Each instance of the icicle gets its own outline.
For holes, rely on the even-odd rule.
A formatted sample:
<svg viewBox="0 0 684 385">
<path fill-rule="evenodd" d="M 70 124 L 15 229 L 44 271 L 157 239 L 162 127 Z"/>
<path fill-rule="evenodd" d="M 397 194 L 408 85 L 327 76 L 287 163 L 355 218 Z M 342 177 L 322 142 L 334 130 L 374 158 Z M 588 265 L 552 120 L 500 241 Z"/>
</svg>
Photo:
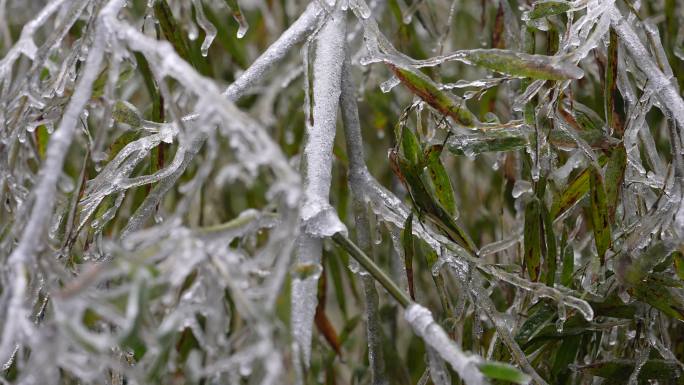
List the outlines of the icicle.
<svg viewBox="0 0 684 385">
<path fill-rule="evenodd" d="M 391 91 L 394 87 L 400 84 L 400 79 L 393 75 L 391 78 L 381 84 L 380 87 L 383 93 L 387 93 Z"/>
<path fill-rule="evenodd" d="M 205 38 L 201 46 L 201 55 L 205 57 L 207 56 L 209 48 L 211 45 L 217 34 L 217 29 L 207 18 L 200 0 L 193 0 L 193 4 L 195 8 L 197 21 L 200 26 L 205 32 Z"/>
<path fill-rule="evenodd" d="M 238 39 L 243 38 L 246 34 L 249 28 L 249 26 L 243 13 L 239 5 L 238 0 L 225 0 L 231 10 L 234 20 L 239 24 L 238 30 L 236 35 Z"/>
</svg>

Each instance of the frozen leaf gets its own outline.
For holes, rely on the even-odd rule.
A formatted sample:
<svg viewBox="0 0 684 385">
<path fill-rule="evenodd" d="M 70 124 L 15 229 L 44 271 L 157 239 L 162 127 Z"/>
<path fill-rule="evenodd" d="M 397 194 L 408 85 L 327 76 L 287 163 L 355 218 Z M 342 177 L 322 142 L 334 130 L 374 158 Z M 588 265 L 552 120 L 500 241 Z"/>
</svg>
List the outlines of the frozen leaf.
<svg viewBox="0 0 684 385">
<path fill-rule="evenodd" d="M 605 255 L 610 246 L 612 241 L 611 230 L 611 226 L 609 218 L 608 206 L 603 178 L 599 170 L 590 167 L 590 198 L 591 220 L 597 252 L 602 265 L 605 263 Z"/>
<path fill-rule="evenodd" d="M 448 94 L 437 87 L 431 79 L 416 70 L 396 66 L 392 64 L 387 64 L 398 79 L 413 93 L 441 113 L 452 118 L 458 124 L 468 127 L 474 126 L 478 123 L 477 118 L 470 112 L 465 104 L 465 101 L 455 96 Z"/>
</svg>

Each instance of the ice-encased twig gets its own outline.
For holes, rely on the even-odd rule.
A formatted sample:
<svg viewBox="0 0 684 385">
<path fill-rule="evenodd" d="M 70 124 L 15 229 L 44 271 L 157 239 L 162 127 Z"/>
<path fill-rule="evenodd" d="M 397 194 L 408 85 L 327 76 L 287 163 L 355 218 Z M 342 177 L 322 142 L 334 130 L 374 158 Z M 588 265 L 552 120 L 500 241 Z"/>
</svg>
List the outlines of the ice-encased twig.
<svg viewBox="0 0 684 385">
<path fill-rule="evenodd" d="M 311 43 L 315 51 L 311 59 L 312 77 L 307 84 L 312 84 L 310 99 L 311 107 L 306 106 L 309 114 L 306 124 L 306 138 L 302 162 L 303 186 L 303 199 L 300 210 L 300 225 L 303 231 L 299 238 L 296 265 L 311 265 L 320 266 L 322 251 L 322 238 L 346 230 L 329 202 L 329 196 L 332 174 L 332 151 L 336 128 L 337 112 L 341 88 L 341 75 L 345 52 L 346 21 L 344 11 L 335 11 L 327 20 Z M 312 326 L 317 303 L 317 286 L 318 278 L 315 274 L 309 277 L 292 279 L 292 325 L 294 358 L 295 366 L 298 370 L 302 366 L 308 368 L 311 351 Z"/>
<path fill-rule="evenodd" d="M 240 98 L 246 90 L 255 86 L 272 67 L 276 63 L 282 59 L 290 50 L 294 46 L 306 39 L 315 28 L 318 21 L 324 12 L 316 1 L 312 1 L 301 16 L 281 35 L 275 43 L 270 46 L 265 52 L 261 54 L 249 68 L 225 90 L 223 94 L 231 100 L 236 100 Z"/>
<path fill-rule="evenodd" d="M 653 84 L 651 87 L 654 89 L 661 103 L 670 110 L 679 127 L 684 127 L 684 102 L 673 84 L 672 79 L 668 78 L 651 58 L 650 54 L 640 39 L 627 20 L 623 18 L 618 8 L 613 3 L 611 11 L 611 25 L 615 30 L 620 38 L 620 42 L 624 45 L 632 58 Z"/>
<path fill-rule="evenodd" d="M 442 327 L 436 323 L 430 311 L 424 307 L 415 303 L 411 303 L 405 310 L 404 316 L 415 332 L 418 335 L 446 361 L 459 375 L 466 385 L 479 385 L 487 383 L 484 377 L 476 365 L 482 362 L 481 357 L 468 355 L 461 351 L 455 343 L 451 340 Z"/>
</svg>

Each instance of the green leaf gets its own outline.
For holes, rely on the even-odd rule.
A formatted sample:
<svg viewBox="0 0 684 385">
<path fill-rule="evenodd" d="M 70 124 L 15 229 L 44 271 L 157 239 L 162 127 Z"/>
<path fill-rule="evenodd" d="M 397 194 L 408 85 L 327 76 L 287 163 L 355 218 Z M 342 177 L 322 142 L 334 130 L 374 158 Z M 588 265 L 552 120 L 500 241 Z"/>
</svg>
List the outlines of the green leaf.
<svg viewBox="0 0 684 385">
<path fill-rule="evenodd" d="M 336 300 L 339 307 L 345 319 L 349 318 L 347 314 L 346 298 L 346 294 L 344 290 L 343 282 L 342 277 L 342 272 L 339 264 L 340 258 L 337 257 L 333 258 L 324 258 L 324 260 L 327 264 L 327 270 L 330 274 L 332 279 L 335 295 Z M 332 251 L 330 252 L 334 253 L 337 251 Z"/>
<path fill-rule="evenodd" d="M 438 274 L 431 274 L 442 306 L 443 311 L 447 314 L 448 318 L 449 317 L 453 316 L 453 312 L 449 295 L 446 289 L 446 285 L 441 270 Z M 425 256 L 426 262 L 431 271 L 436 262 L 437 263 L 439 258 L 437 253 L 431 248 L 425 252 Z"/>
<path fill-rule="evenodd" d="M 571 207 L 591 189 L 589 188 L 590 169 L 585 169 L 573 179 L 559 195 L 555 196 L 550 213 L 552 217 L 556 217 Z"/>
<path fill-rule="evenodd" d="M 496 380 L 502 380 L 518 384 L 529 384 L 532 378 L 515 367 L 505 363 L 488 361 L 478 365 L 479 370 L 485 377 Z"/>
<path fill-rule="evenodd" d="M 402 156 L 393 151 L 390 154 L 390 161 L 395 172 L 399 178 L 405 185 L 408 191 L 415 209 L 421 219 L 428 218 L 446 236 L 454 242 L 474 254 L 475 246 L 470 238 L 460 225 L 456 221 L 442 206 L 437 199 L 433 196 L 425 185 L 420 175 L 422 171 L 414 167 Z"/>
<path fill-rule="evenodd" d="M 635 360 L 615 359 L 616 360 L 596 362 L 588 365 L 577 366 L 575 370 L 581 372 L 585 372 L 595 376 L 626 383 L 635 368 Z M 681 375 L 681 370 L 677 362 L 658 359 L 650 359 L 642 367 L 638 377 L 639 381 L 654 380 L 664 380 L 673 381 L 679 379 Z"/>
<path fill-rule="evenodd" d="M 614 223 L 616 209 L 618 204 L 620 192 L 622 188 L 627 161 L 625 146 L 617 146 L 613 150 L 608 162 L 605 173 L 605 187 L 608 213 L 610 221 Z"/>
<path fill-rule="evenodd" d="M 602 302 L 595 302 L 591 301 L 589 302 L 593 310 L 596 317 L 599 316 L 624 319 L 634 319 L 637 311 L 635 304 L 625 305 L 617 294 L 614 292 L 603 300 Z"/>
<path fill-rule="evenodd" d="M 413 236 L 412 231 L 413 213 L 411 212 L 406 219 L 402 233 L 402 244 L 404 251 L 404 260 L 407 277 L 409 292 L 411 299 L 415 301 L 415 297 L 413 273 L 413 259 L 415 251 Z"/>
<path fill-rule="evenodd" d="M 140 131 L 130 130 L 125 132 L 121 135 L 110 145 L 108 157 L 108 162 L 115 158 L 118 153 L 128 144 L 134 141 L 140 137 Z"/>
<path fill-rule="evenodd" d="M 566 1 L 548 0 L 542 0 L 534 3 L 531 11 L 529 12 L 528 17 L 533 20 L 545 17 L 564 13 L 568 11 L 571 7 L 570 3 Z"/>
<path fill-rule="evenodd" d="M 558 309 L 547 300 L 541 300 L 532 306 L 529 310 L 529 316 L 520 328 L 515 338 L 516 342 L 523 344 L 532 338 L 540 331 L 543 326 L 547 325 L 556 314 Z"/>
<path fill-rule="evenodd" d="M 602 129 L 590 129 L 588 130 L 575 130 L 575 133 L 592 148 L 599 149 L 608 149 L 612 148 L 620 143 L 619 140 L 607 135 Z M 563 130 L 557 129 L 549 131 L 548 140 L 555 146 L 562 148 L 577 148 L 577 143 L 570 134 Z"/>
<path fill-rule="evenodd" d="M 675 248 L 675 243 L 667 241 L 657 241 L 644 250 L 638 257 L 632 259 L 629 255 L 623 254 L 619 260 L 620 266 L 624 267 L 620 273 L 626 284 L 633 285 L 638 285 L 648 278 L 651 273 L 656 266 L 666 260 L 671 254 Z"/>
<path fill-rule="evenodd" d="M 174 17 L 172 12 L 166 0 L 156 0 L 153 7 L 155 16 L 159 22 L 161 30 L 165 38 L 169 41 L 181 58 L 190 63 L 196 68 L 195 64 L 190 56 L 189 45 L 183 30 Z"/>
<path fill-rule="evenodd" d="M 149 66 L 149 64 L 143 54 L 139 52 L 135 52 L 135 56 L 138 69 L 141 74 L 150 98 L 152 101 L 152 107 L 151 120 L 155 122 L 162 123 L 164 119 L 163 102 L 158 86 Z"/>
<path fill-rule="evenodd" d="M 126 124 L 134 128 L 138 128 L 142 127 L 142 118 L 140 115 L 140 113 L 135 106 L 125 101 L 119 100 L 115 104 L 112 114 L 113 119 L 117 122 Z"/>
<path fill-rule="evenodd" d="M 471 127 L 477 124 L 478 121 L 474 114 L 468 110 L 464 100 L 454 95 L 445 92 L 439 89 L 437 85 L 428 77 L 421 72 L 411 69 L 399 67 L 392 64 L 387 64 L 398 79 L 413 93 L 441 113 L 454 119 L 457 123 L 466 127 Z"/>
<path fill-rule="evenodd" d="M 442 145 L 435 145 L 428 148 L 426 156 L 427 164 L 427 169 L 431 179 L 437 198 L 441 204 L 451 216 L 457 217 L 457 209 L 454 194 L 449 176 L 445 168 L 440 159 L 440 155 L 442 150 Z"/>
<path fill-rule="evenodd" d="M 546 246 L 545 265 L 545 281 L 548 286 L 553 287 L 555 282 L 557 266 L 557 247 L 555 234 L 553 228 L 553 220 L 550 215 L 549 211 L 545 205 L 541 203 L 541 213 L 543 222 Z"/>
<path fill-rule="evenodd" d="M 550 213 L 552 218 L 556 218 L 580 200 L 583 196 L 589 192 L 590 188 L 590 176 L 591 170 L 587 167 L 573 179 L 569 183 L 562 191 L 561 193 L 555 196 Z M 608 159 L 602 155 L 599 159 L 599 165 L 604 166 Z"/>
<path fill-rule="evenodd" d="M 646 281 L 640 283 L 632 288 L 628 289 L 629 293 L 641 301 L 646 303 L 659 310 L 668 316 L 684 321 L 684 297 L 681 290 L 669 287 L 657 279 L 650 276 Z"/>
<path fill-rule="evenodd" d="M 621 136 L 623 129 L 621 120 L 617 110 L 617 105 L 620 95 L 617 85 L 618 65 L 618 49 L 619 43 L 616 31 L 610 27 L 609 39 L 609 43 L 607 55 L 607 62 L 605 72 L 604 103 L 604 107 L 607 125 L 611 128 L 613 132 Z"/>
<path fill-rule="evenodd" d="M 40 125 L 36 128 L 35 133 L 36 141 L 38 154 L 41 159 L 45 159 L 46 152 L 50 137 L 46 125 Z"/>
<path fill-rule="evenodd" d="M 564 240 L 561 244 L 562 260 L 563 258 L 562 266 L 561 279 L 560 284 L 570 288 L 572 285 L 572 279 L 574 271 L 574 250 L 570 244 L 566 244 L 565 239 L 567 237 L 567 233 L 563 233 Z"/>
<path fill-rule="evenodd" d="M 525 211 L 524 236 L 524 265 L 532 281 L 538 281 L 540 275 L 541 255 L 541 224 L 540 219 L 541 211 L 540 202 L 535 198 L 527 204 Z"/>
<path fill-rule="evenodd" d="M 422 154 L 421 148 L 418 139 L 411 129 L 403 125 L 401 135 L 401 139 L 403 155 L 410 165 L 415 168 L 420 169 Z"/>
<path fill-rule="evenodd" d="M 611 227 L 609 219 L 606 194 L 602 177 L 599 170 L 591 167 L 590 177 L 591 203 L 591 218 L 596 248 L 602 266 L 605 261 L 605 253 L 610 248 L 612 239 L 611 232 Z"/>
<path fill-rule="evenodd" d="M 463 55 L 463 61 L 498 72 L 517 77 L 552 80 L 581 79 L 584 75 L 584 71 L 568 60 L 564 60 L 562 57 L 530 54 L 501 49 L 473 49 L 475 50 L 460 51 Z"/>
<path fill-rule="evenodd" d="M 521 149 L 528 145 L 529 141 L 527 135 L 519 131 L 499 130 L 487 130 L 476 134 L 452 136 L 447 142 L 447 147 L 450 152 L 456 155 L 466 155 L 471 156 L 489 152 L 502 152 L 513 151 Z"/>
<path fill-rule="evenodd" d="M 684 280 L 684 254 L 680 251 L 676 251 L 678 252 L 673 253 L 673 261 L 676 275 L 680 278 L 678 279 Z"/>
<path fill-rule="evenodd" d="M 582 337 L 582 335 L 576 335 L 572 336 L 569 336 L 563 340 L 560 346 L 556 351 L 556 356 L 553 363 L 552 372 L 553 377 L 560 381 L 559 375 L 566 372 L 568 368 L 568 366 L 574 362 L 577 355 Z"/>
</svg>

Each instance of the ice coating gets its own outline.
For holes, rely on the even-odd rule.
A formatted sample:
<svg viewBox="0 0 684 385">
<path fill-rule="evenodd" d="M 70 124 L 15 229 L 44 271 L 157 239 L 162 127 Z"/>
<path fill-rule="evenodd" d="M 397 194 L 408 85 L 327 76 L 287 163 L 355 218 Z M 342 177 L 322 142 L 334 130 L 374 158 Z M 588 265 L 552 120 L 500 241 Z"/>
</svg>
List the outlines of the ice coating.
<svg viewBox="0 0 684 385">
<path fill-rule="evenodd" d="M 313 57 L 304 56 L 312 68 L 311 78 L 307 77 L 307 84 L 312 84 L 311 93 L 307 98 L 309 108 L 306 129 L 306 140 L 303 157 L 303 180 L 304 184 L 303 201 L 300 213 L 303 232 L 299 240 L 296 264 L 320 264 L 322 251 L 322 237 L 330 236 L 338 232 L 347 232 L 345 228 L 328 202 L 332 175 L 332 152 L 336 129 L 338 103 L 341 92 L 342 67 L 345 55 L 345 41 L 346 27 L 345 14 L 339 10 L 329 18 L 317 33 L 312 44 Z M 317 304 L 317 279 L 308 278 L 303 280 L 295 279 L 292 286 L 293 293 L 292 310 L 295 363 L 308 368 L 311 354 L 311 335 L 313 321 Z M 298 382 L 302 381 L 302 374 L 298 374 Z"/>
<path fill-rule="evenodd" d="M 126 1 L 0 1 L 0 263 L 0 352 L 1 380 L 16 371 L 19 383 L 59 383 L 67 378 L 82 383 L 145 383 L 170 379 L 190 382 L 275 384 L 286 379 L 323 376 L 317 358 L 337 350 L 334 340 L 359 321 L 356 331 L 366 337 L 346 341 L 331 365 L 342 381 L 347 372 L 336 370 L 354 360 L 362 361 L 359 381 L 382 385 L 394 381 L 384 349 L 391 337 L 401 350 L 407 325 L 392 318 L 402 310 L 369 272 L 354 262 L 339 263 L 340 251 L 329 238 L 344 233 L 404 290 L 408 279 L 400 230 L 411 212 L 418 258 L 429 256 L 428 266 L 413 263 L 414 280 L 446 279 L 445 291 L 419 291 L 417 300 L 437 307 L 406 310 L 419 334 L 438 337 L 441 352 L 429 346 L 425 357 L 410 357 L 428 366 L 421 382 L 450 383 L 444 355 L 486 364 L 483 357 L 453 354 L 449 338 L 432 326 L 473 320 L 474 348 L 489 360 L 506 348 L 513 364 L 539 384 L 554 382 L 518 333 L 541 306 L 549 314 L 542 328 L 550 333 L 574 333 L 577 322 L 605 335 L 570 366 L 590 382 L 590 367 L 614 358 L 633 369 L 622 380 L 632 384 L 651 374 L 653 349 L 674 376 L 681 369 L 672 332 L 684 309 L 677 271 L 684 232 L 682 122 L 680 47 L 671 32 L 682 16 L 661 4 L 591 0 L 528 2 L 515 13 L 508 2 L 404 1 L 277 2 L 237 1 L 166 0 L 184 39 L 192 38 L 192 64 L 155 31 L 155 15 L 141 3 Z M 438 220 L 414 206 L 415 190 L 401 183 L 401 172 L 388 179 L 387 150 L 401 139 L 393 136 L 395 124 L 404 124 L 415 133 L 425 153 L 440 149 L 466 229 L 481 247 L 470 252 L 453 243 Z M 526 247 L 524 206 L 532 197 L 543 204 L 539 219 L 542 269 L 556 269 L 538 280 L 530 279 L 519 252 Z M 604 266 L 596 260 L 594 224 L 586 221 L 595 195 L 587 171 L 598 170 L 604 181 L 611 238 Z M 447 96 L 474 111 L 473 124 L 457 125 L 442 118 Z M 462 14 L 482 11 L 482 34 L 464 41 Z M 634 323 L 614 316 L 639 319 L 639 352 L 621 350 L 625 336 L 635 338 Z M 330 33 L 336 13 L 344 13 L 347 31 Z M 531 48 L 528 31 L 550 37 L 546 43 Z M 427 168 L 421 175 L 430 194 L 436 194 Z M 334 134 L 344 127 L 346 152 Z M 297 52 L 306 41 L 304 66 Z M 255 27 L 246 35 L 248 17 Z M 329 316 L 327 330 L 320 314 Z"/>
<path fill-rule="evenodd" d="M 481 385 L 487 383 L 484 377 L 476 365 L 482 360 L 476 356 L 470 356 L 461 351 L 441 327 L 435 321 L 430 311 L 419 304 L 414 303 L 405 308 L 404 317 L 411 326 L 415 333 L 418 335 L 447 362 L 458 373 L 460 378 L 468 385 Z"/>
</svg>

